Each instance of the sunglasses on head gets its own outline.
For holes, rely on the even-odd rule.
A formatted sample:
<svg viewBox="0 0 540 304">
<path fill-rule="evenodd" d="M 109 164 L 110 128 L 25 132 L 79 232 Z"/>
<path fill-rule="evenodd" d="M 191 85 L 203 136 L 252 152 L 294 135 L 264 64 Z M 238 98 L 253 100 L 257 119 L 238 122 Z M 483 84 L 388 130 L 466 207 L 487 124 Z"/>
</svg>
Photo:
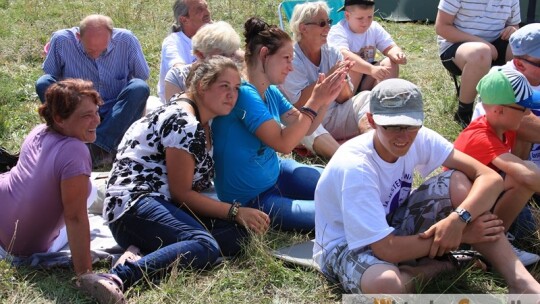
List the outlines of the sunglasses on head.
<svg viewBox="0 0 540 304">
<path fill-rule="evenodd" d="M 307 22 L 303 24 L 308 25 L 318 25 L 320 27 L 326 27 L 327 25 L 331 25 L 333 21 L 332 19 L 327 19 L 329 20 L 322 20 L 318 22 Z"/>
</svg>

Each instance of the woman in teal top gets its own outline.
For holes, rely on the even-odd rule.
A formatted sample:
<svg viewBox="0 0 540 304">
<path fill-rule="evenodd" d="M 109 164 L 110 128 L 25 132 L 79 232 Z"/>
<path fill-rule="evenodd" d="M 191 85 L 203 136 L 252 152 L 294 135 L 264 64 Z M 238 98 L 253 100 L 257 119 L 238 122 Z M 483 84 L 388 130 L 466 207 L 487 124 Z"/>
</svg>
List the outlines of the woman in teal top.
<svg viewBox="0 0 540 304">
<path fill-rule="evenodd" d="M 215 185 L 220 200 L 260 209 L 269 215 L 273 226 L 286 230 L 311 230 L 314 226 L 314 190 L 320 175 L 320 169 L 298 163 L 291 159 L 280 159 L 275 152 L 290 153 L 306 134 L 311 134 L 320 123 L 329 105 L 336 97 L 345 83 L 345 79 L 350 67 L 345 65 L 327 77 L 321 74 L 309 99 L 302 109 L 295 109 L 286 99 L 275 85 L 283 83 L 288 73 L 292 70 L 293 44 L 289 34 L 274 26 L 270 26 L 254 16 L 244 24 L 246 41 L 245 58 L 247 69 L 247 82 L 242 82 L 236 106 L 229 115 L 215 118 L 212 125 L 216 176 Z M 254 223 L 266 228 L 269 223 Z"/>
</svg>

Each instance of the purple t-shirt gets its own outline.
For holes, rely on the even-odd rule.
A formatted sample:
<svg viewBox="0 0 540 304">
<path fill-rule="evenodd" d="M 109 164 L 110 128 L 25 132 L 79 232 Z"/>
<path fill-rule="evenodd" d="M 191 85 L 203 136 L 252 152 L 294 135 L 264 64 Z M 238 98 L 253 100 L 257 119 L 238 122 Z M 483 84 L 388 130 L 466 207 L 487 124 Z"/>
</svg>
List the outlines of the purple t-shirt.
<svg viewBox="0 0 540 304">
<path fill-rule="evenodd" d="M 85 143 L 75 138 L 65 136 L 50 130 L 44 125 L 39 125 L 32 130 L 23 143 L 18 163 L 11 171 L 0 175 L 0 246 L 14 255 L 25 256 L 40 252 L 46 252 L 64 225 L 63 208 L 60 185 L 61 181 L 80 175 L 91 176 L 91 158 Z M 89 190 L 92 184 L 89 182 Z"/>
</svg>

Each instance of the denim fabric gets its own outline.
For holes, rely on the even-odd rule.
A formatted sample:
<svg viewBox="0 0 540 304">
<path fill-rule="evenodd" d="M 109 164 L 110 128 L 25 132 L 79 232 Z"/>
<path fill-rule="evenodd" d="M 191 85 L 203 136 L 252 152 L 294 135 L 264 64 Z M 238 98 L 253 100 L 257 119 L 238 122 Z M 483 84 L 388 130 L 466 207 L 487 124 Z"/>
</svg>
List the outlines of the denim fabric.
<svg viewBox="0 0 540 304">
<path fill-rule="evenodd" d="M 43 103 L 45 102 L 45 93 L 49 86 L 58 81 L 58 79 L 52 75 L 46 74 L 40 77 L 36 82 L 35 86 L 36 92 L 42 104 Z"/>
<path fill-rule="evenodd" d="M 97 129 L 97 140 L 93 143 L 110 153 L 115 151 L 124 134 L 132 123 L 141 117 L 146 105 L 146 101 L 150 95 L 149 87 L 146 82 L 140 79 L 134 78 L 129 81 L 127 85 L 119 94 L 116 100 L 107 101 L 101 106 L 99 110 L 101 122 Z M 40 77 L 36 83 L 36 91 L 42 103 L 45 101 L 45 92 L 49 86 L 59 80 L 53 76 L 47 74 Z"/>
<path fill-rule="evenodd" d="M 280 159 L 280 172 L 276 184 L 253 199 L 248 202 L 246 206 L 260 209 L 270 216 L 272 226 L 281 230 L 294 230 L 307 232 L 314 229 L 315 213 L 314 196 L 315 188 L 322 172 L 322 168 L 315 167 L 302 164 L 290 159 Z"/>
<path fill-rule="evenodd" d="M 515 239 L 519 241 L 525 241 L 531 238 L 537 230 L 535 217 L 532 213 L 531 208 L 529 204 L 526 204 L 510 227 L 508 232 L 514 235 Z"/>
<path fill-rule="evenodd" d="M 144 277 L 152 279 L 160 279 L 173 264 L 181 268 L 189 268 L 200 269 L 214 264 L 221 255 L 219 242 L 226 251 L 222 253 L 228 255 L 237 253 L 240 248 L 240 243 L 246 235 L 246 231 L 229 222 L 215 220 L 211 231 L 216 238 L 211 235 L 200 222 L 195 219 L 191 214 L 167 201 L 160 198 L 146 197 L 140 200 L 116 221 L 108 224 L 115 239 L 121 247 L 126 248 L 131 245 L 137 246 L 145 256 L 134 263 L 128 261 L 123 265 L 118 265 L 110 271 L 117 275 L 123 280 L 125 290 Z"/>
</svg>

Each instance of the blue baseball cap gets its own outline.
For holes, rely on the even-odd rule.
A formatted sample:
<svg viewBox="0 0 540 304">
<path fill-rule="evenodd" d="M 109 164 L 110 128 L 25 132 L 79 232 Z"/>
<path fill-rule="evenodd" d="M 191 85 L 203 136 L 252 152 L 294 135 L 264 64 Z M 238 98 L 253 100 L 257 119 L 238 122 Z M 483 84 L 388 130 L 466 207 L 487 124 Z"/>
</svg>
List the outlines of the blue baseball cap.
<svg viewBox="0 0 540 304">
<path fill-rule="evenodd" d="M 525 56 L 525 55 L 540 59 L 540 23 L 531 23 L 519 29 L 513 33 L 510 37 L 509 42 L 512 52 L 514 56 Z"/>
</svg>

